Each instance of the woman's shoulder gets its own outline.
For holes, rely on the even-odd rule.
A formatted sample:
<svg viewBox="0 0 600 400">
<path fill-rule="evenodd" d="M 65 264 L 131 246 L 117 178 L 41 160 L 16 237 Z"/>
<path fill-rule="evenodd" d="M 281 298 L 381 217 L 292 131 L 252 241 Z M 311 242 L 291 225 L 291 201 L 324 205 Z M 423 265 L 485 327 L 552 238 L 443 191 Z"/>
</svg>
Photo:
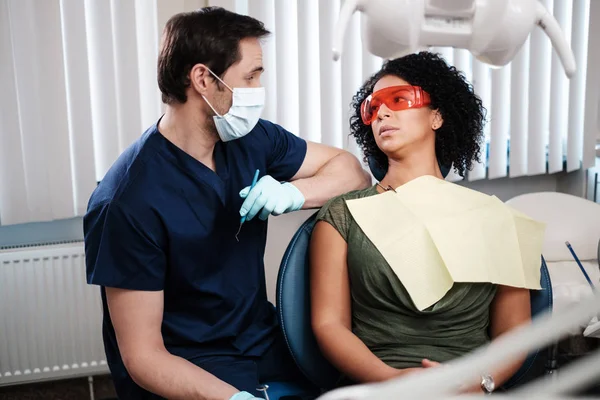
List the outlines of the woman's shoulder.
<svg viewBox="0 0 600 400">
<path fill-rule="evenodd" d="M 329 200 L 321 209 L 321 213 L 325 213 L 328 209 L 346 209 L 345 205 L 346 201 L 362 198 L 368 197 L 377 194 L 376 186 L 371 186 L 365 189 L 355 190 L 337 196 Z"/>
<path fill-rule="evenodd" d="M 367 188 L 358 190 L 354 190 L 335 197 L 331 199 L 328 203 L 342 203 L 346 201 L 351 200 L 368 197 L 378 194 L 376 187 L 374 185 Z"/>
<path fill-rule="evenodd" d="M 344 239 L 347 239 L 348 231 L 351 219 L 349 215 L 349 211 L 346 205 L 346 201 L 371 196 L 377 194 L 377 189 L 373 186 L 365 189 L 351 191 L 333 198 L 326 203 L 318 212 L 316 218 L 317 221 L 323 221 L 327 222 L 337 229 Z"/>
</svg>

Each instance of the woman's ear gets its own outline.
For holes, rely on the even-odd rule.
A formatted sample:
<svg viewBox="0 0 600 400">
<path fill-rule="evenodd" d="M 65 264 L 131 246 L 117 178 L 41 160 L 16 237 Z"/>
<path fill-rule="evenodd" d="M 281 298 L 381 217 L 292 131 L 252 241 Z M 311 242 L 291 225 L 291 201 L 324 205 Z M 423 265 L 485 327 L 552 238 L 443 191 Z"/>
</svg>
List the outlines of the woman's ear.
<svg viewBox="0 0 600 400">
<path fill-rule="evenodd" d="M 432 110 L 431 124 L 432 130 L 436 131 L 437 130 L 443 125 L 443 119 L 440 112 L 436 109 L 437 110 Z"/>
<path fill-rule="evenodd" d="M 189 76 L 190 80 L 190 86 L 196 91 L 202 95 L 206 94 L 208 87 L 209 81 L 212 77 L 207 67 L 203 64 L 196 64 L 191 68 Z"/>
</svg>

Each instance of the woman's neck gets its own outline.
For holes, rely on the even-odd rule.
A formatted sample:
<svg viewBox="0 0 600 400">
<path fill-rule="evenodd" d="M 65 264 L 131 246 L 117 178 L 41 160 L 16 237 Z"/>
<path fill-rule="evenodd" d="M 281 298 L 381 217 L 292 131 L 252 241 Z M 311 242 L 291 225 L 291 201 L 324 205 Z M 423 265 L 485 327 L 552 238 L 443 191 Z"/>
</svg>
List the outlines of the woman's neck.
<svg viewBox="0 0 600 400">
<path fill-rule="evenodd" d="M 422 154 L 412 153 L 411 157 L 395 158 L 389 157 L 388 160 L 389 165 L 388 170 L 381 183 L 385 187 L 391 186 L 394 189 L 412 180 L 422 176 L 429 175 L 434 176 L 440 179 L 444 179 L 435 156 L 426 156 Z"/>
</svg>

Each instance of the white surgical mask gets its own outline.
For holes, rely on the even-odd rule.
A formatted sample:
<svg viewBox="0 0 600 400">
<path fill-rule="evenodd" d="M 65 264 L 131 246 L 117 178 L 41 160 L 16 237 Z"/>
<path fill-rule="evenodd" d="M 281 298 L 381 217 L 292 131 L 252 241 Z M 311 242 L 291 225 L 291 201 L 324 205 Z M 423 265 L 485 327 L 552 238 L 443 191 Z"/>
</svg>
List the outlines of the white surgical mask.
<svg viewBox="0 0 600 400">
<path fill-rule="evenodd" d="M 220 115 L 214 108 L 206 98 L 202 96 L 207 103 L 216 115 L 213 117 L 217 131 L 222 141 L 225 142 L 241 138 L 248 134 L 256 125 L 263 111 L 265 100 L 265 92 L 264 87 L 252 88 L 232 88 L 228 85 L 209 69 L 210 73 L 233 93 L 232 104 L 228 112 L 224 115 Z"/>
</svg>

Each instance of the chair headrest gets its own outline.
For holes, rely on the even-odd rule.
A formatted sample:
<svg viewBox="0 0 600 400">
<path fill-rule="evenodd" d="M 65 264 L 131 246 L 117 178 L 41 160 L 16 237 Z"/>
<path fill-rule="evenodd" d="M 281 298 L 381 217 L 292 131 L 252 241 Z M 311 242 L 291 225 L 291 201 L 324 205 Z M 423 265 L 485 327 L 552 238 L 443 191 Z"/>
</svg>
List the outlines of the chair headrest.
<svg viewBox="0 0 600 400">
<path fill-rule="evenodd" d="M 387 172 L 387 167 L 380 167 L 373 156 L 369 156 L 367 161 L 371 172 L 377 181 L 381 181 L 385 176 Z M 450 171 L 451 167 L 442 165 L 438 163 L 443 177 L 446 178 Z"/>
<path fill-rule="evenodd" d="M 543 248 L 544 256 L 547 262 L 566 261 L 574 261 L 573 257 L 565 242 L 569 241 L 578 257 L 582 261 L 595 260 L 598 256 L 598 240 L 600 236 L 600 205 L 584 198 L 564 193 L 554 192 L 537 192 L 519 195 L 508 200 L 506 204 L 516 209 L 530 217 L 546 224 Z"/>
</svg>

